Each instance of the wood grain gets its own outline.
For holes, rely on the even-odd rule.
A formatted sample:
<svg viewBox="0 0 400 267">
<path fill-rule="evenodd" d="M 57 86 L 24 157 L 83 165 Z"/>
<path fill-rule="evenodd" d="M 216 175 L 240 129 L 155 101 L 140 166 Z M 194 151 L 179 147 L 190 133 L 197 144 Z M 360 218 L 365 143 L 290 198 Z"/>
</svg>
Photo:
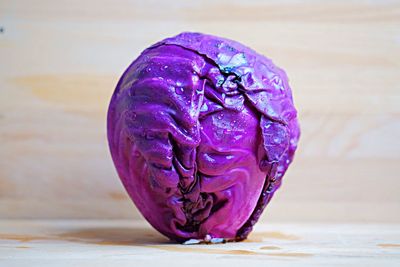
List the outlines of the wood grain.
<svg viewBox="0 0 400 267">
<path fill-rule="evenodd" d="M 400 222 L 400 141 L 400 1 L 394 1 L 192 1 L 50 1 L 27 1 L 15 0 L 0 2 L 0 151 L 0 218 L 141 218 L 127 197 L 117 177 L 109 156 L 105 133 L 105 118 L 108 102 L 118 78 L 131 61 L 146 47 L 158 40 L 185 30 L 205 32 L 235 39 L 250 46 L 273 59 L 275 63 L 287 70 L 293 90 L 302 128 L 302 136 L 296 159 L 285 178 L 285 182 L 263 217 L 264 221 Z"/>
<path fill-rule="evenodd" d="M 172 243 L 158 233 L 148 225 L 142 222 L 122 220 L 82 220 L 78 221 L 68 220 L 35 221 L 31 220 L 0 220 L 0 262 L 6 266 L 100 266 L 133 266 L 146 266 L 158 263 L 170 266 L 236 266 L 242 262 L 254 266 L 263 266 L 267 263 L 274 266 L 381 266 L 398 266 L 400 262 L 400 229 L 398 225 L 370 224 L 259 224 L 248 240 L 238 243 L 232 243 L 208 245 L 183 245 Z"/>
</svg>

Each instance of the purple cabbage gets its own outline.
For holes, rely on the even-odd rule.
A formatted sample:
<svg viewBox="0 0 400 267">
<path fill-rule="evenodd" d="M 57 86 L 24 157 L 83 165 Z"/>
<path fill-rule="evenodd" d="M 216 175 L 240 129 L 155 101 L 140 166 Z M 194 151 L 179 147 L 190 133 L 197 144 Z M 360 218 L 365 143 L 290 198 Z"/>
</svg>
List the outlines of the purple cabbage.
<svg viewBox="0 0 400 267">
<path fill-rule="evenodd" d="M 174 37 L 163 40 L 146 49 L 128 68 L 120 79 L 111 100 L 108 112 L 108 140 L 113 161 L 124 186 L 140 212 L 153 227 L 170 239 L 182 242 L 192 239 L 207 241 L 213 240 L 236 241 L 245 239 L 276 191 L 280 187 L 282 178 L 293 158 L 297 145 L 300 132 L 288 79 L 284 71 L 274 65 L 272 61 L 237 42 L 219 37 L 197 33 L 182 33 Z"/>
</svg>

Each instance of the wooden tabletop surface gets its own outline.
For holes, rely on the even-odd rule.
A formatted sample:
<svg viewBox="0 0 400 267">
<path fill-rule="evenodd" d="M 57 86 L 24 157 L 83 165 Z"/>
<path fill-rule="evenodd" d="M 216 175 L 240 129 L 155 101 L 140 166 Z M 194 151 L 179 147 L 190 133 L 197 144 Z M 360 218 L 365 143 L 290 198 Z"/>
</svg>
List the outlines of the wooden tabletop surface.
<svg viewBox="0 0 400 267">
<path fill-rule="evenodd" d="M 4 220 L 0 222 L 0 266 L 8 267 L 25 266 L 51 267 L 76 266 L 130 266 L 220 266 L 239 266 L 244 264 L 251 266 L 351 266 L 369 267 L 367 266 L 400 266 L 400 226 L 391 224 L 260 224 L 245 242 L 210 245 L 182 245 L 172 243 L 141 221 L 115 220 L 54 220 L 50 221 Z"/>
</svg>

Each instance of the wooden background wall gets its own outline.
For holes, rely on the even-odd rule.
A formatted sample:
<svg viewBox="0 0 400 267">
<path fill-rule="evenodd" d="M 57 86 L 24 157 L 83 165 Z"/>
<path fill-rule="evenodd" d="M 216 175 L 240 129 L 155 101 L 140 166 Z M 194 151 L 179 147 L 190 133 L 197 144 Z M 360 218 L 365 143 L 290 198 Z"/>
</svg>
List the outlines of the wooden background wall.
<svg viewBox="0 0 400 267">
<path fill-rule="evenodd" d="M 283 185 L 262 219 L 273 221 L 385 222 L 400 222 L 400 3 L 396 1 L 192 1 L 127 1 L 81 0 L 41 1 L 1 0 L 0 5 L 0 218 L 140 218 L 138 213 L 122 188 L 110 159 L 105 134 L 105 118 L 107 105 L 119 76 L 141 50 L 160 39 L 186 30 L 210 33 L 235 39 L 250 46 L 273 59 L 275 63 L 287 70 L 298 109 L 303 133 L 295 162 L 288 172 Z"/>
</svg>

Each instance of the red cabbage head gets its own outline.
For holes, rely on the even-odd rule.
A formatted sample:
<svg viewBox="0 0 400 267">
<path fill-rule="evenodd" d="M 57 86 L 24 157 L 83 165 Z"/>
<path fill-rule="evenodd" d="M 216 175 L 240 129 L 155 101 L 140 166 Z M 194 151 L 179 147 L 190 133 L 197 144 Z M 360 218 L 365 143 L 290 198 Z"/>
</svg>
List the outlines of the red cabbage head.
<svg viewBox="0 0 400 267">
<path fill-rule="evenodd" d="M 141 213 L 152 226 L 170 239 L 182 242 L 190 240 L 208 242 L 238 241 L 245 239 L 280 185 L 282 178 L 293 158 L 297 145 L 300 132 L 291 92 L 285 72 L 273 64 L 270 60 L 238 42 L 201 33 L 184 33 L 163 40 L 149 47 L 132 63 L 121 77 L 112 97 L 108 112 L 108 138 L 111 154 L 119 176 L 128 193 Z"/>
</svg>

